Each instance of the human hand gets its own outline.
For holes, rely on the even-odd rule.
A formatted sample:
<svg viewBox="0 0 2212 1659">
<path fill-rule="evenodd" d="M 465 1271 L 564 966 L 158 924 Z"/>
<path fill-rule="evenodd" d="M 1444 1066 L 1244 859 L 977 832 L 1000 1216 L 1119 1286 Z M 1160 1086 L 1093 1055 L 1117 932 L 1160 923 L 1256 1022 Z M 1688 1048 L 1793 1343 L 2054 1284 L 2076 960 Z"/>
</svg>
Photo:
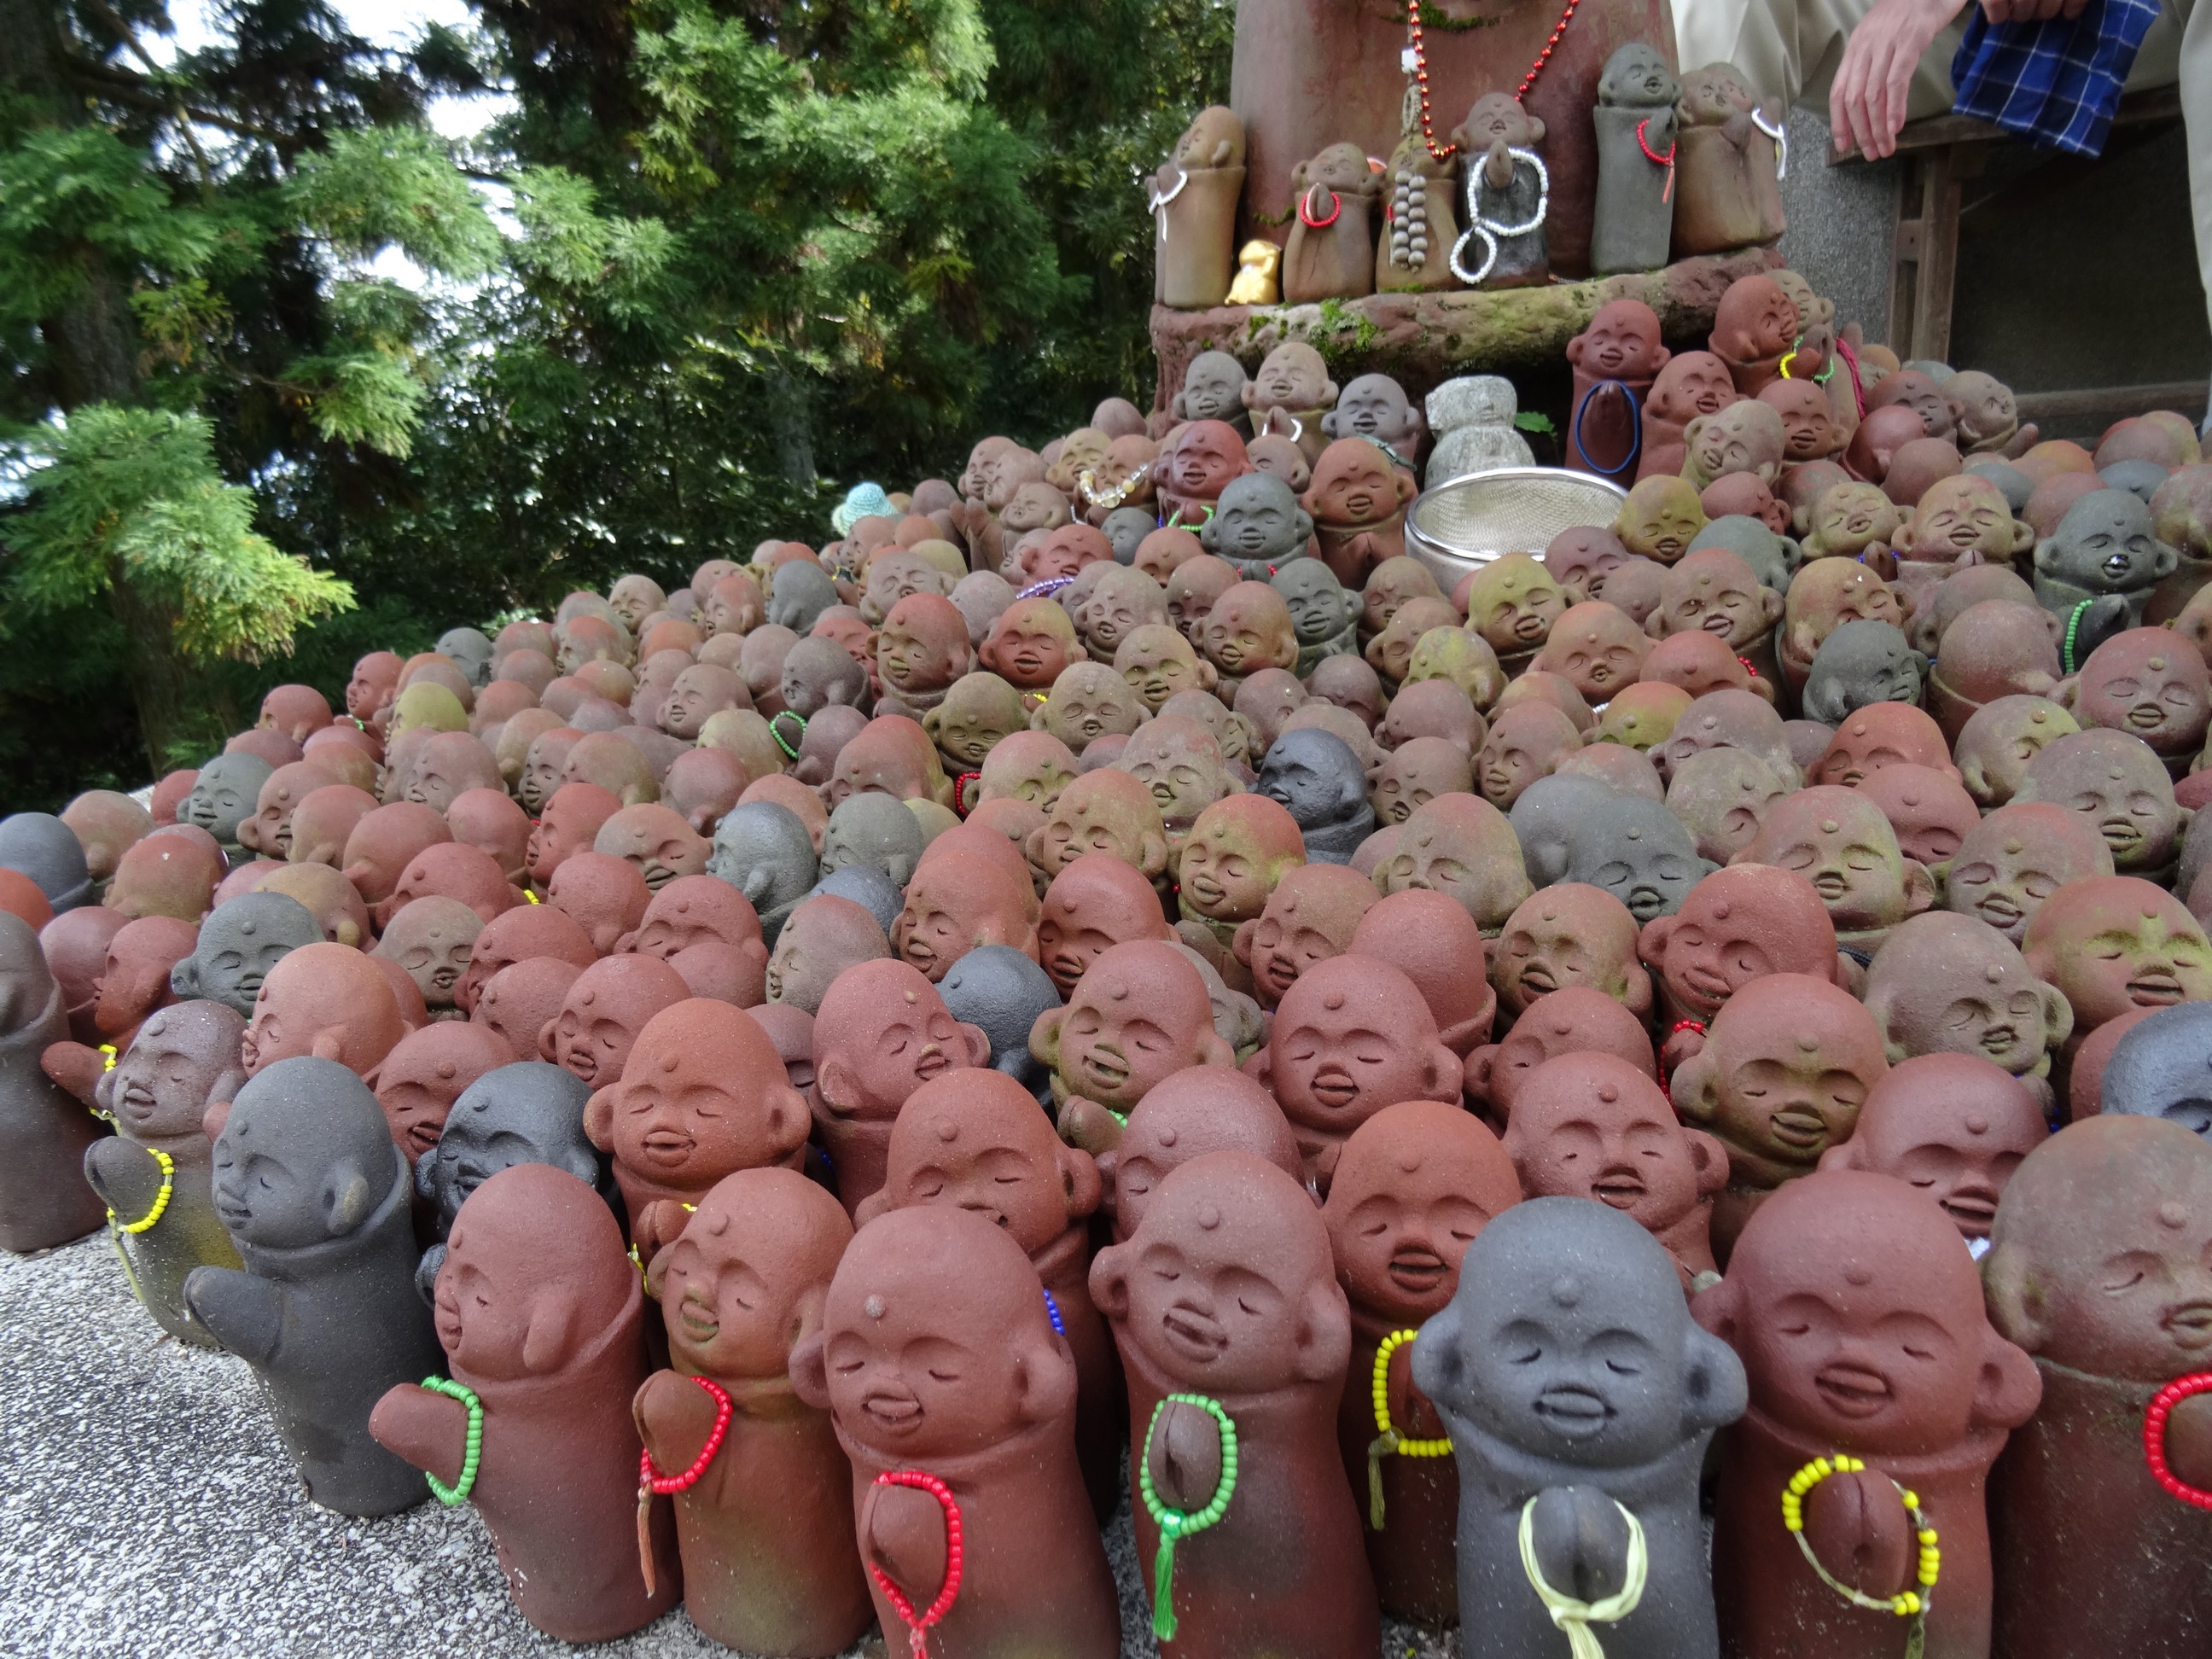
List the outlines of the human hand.
<svg viewBox="0 0 2212 1659">
<path fill-rule="evenodd" d="M 1961 8 L 1961 0 L 1878 0 L 1850 34 L 1831 90 L 1831 125 L 1837 148 L 1846 154 L 1854 149 L 1871 159 L 1893 154 L 1896 137 L 1905 122 L 1911 82 L 1923 53 Z M 1989 4 L 2036 6 L 2062 0 L 1984 0 Z M 2063 0 L 2078 6 L 2081 0 Z"/>
</svg>

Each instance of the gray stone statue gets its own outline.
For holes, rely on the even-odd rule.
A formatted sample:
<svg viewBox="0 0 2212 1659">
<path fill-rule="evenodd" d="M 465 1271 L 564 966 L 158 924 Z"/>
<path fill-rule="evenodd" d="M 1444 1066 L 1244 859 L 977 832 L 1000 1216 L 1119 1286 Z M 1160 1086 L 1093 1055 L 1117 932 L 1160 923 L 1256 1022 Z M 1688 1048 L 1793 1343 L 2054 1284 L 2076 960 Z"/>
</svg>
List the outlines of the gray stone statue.
<svg viewBox="0 0 2212 1659">
<path fill-rule="evenodd" d="M 706 872 L 738 888 L 753 904 L 761 923 L 763 939 L 771 950 L 791 909 L 810 891 L 818 877 L 819 866 L 812 841 L 804 822 L 788 809 L 769 801 L 739 803 L 718 824 Z"/>
<path fill-rule="evenodd" d="M 1362 596 L 1341 586 L 1328 566 L 1320 559 L 1298 556 L 1282 565 L 1268 580 L 1289 607 L 1300 650 L 1294 672 L 1304 680 L 1323 658 L 1358 654 L 1357 631 L 1362 614 Z"/>
<path fill-rule="evenodd" d="M 177 823 L 194 824 L 213 835 L 228 855 L 237 853 L 239 824 L 254 814 L 260 789 L 274 769 L 258 757 L 244 751 L 219 755 L 201 766 L 192 787 L 177 810 Z"/>
<path fill-rule="evenodd" d="M 2033 586 L 2039 604 L 2065 620 L 2084 602 L 2118 595 L 2126 605 L 2127 627 L 2139 626 L 2149 590 L 2178 566 L 2178 551 L 2157 540 L 2154 520 L 2146 503 L 2129 491 L 2106 489 L 2081 495 L 2066 512 L 2052 536 L 2037 544 L 2033 552 Z"/>
<path fill-rule="evenodd" d="M 1419 1330 L 1412 1352 L 1412 1379 L 1443 1419 L 1461 1477 L 1457 1543 L 1462 1659 L 1518 1659 L 1568 1650 L 1553 1609 L 1563 1601 L 1578 1603 L 1608 1659 L 1712 1659 L 1719 1643 L 1698 1504 L 1698 1470 L 1712 1432 L 1743 1413 L 1748 1399 L 1745 1370 L 1731 1348 L 1691 1322 L 1673 1259 L 1632 1217 L 1590 1199 L 1541 1196 L 1509 1207 L 1485 1225 L 1468 1249 L 1452 1301 Z M 1621 1594 L 1639 1576 L 1640 1595 Z"/>
<path fill-rule="evenodd" d="M 416 1262 L 408 1166 L 374 1094 L 358 1075 L 337 1061 L 301 1055 L 270 1065 L 240 1088 L 214 1150 L 214 1203 L 245 1267 L 198 1267 L 185 1282 L 189 1310 L 223 1348 L 247 1361 L 258 1377 L 290 1458 L 313 1502 L 343 1514 L 372 1516 L 406 1509 L 428 1496 L 422 1476 L 368 1436 L 368 1416 L 386 1389 L 442 1370 L 445 1361 L 427 1308 L 413 1289 Z"/>
<path fill-rule="evenodd" d="M 2160 1117 L 2180 1124 L 2202 1138 L 2212 1139 L 2212 1003 L 2184 1003 L 2156 1012 L 2126 1031 L 2114 1048 L 2101 1076 L 2100 1109 L 2103 1114 Z"/>
<path fill-rule="evenodd" d="M 1284 732 L 1267 752 L 1258 775 L 1256 791 L 1283 805 L 1299 827 L 1308 861 L 1348 864 L 1358 846 L 1376 828 L 1372 808 L 1367 799 L 1365 775 L 1358 756 L 1341 738 L 1315 727 L 1299 727 Z"/>
<path fill-rule="evenodd" d="M 1835 727 L 1850 714 L 1875 702 L 1918 703 L 1926 661 L 1894 624 L 1865 617 L 1843 623 L 1822 643 L 1814 655 L 1802 700 L 1804 717 Z"/>
<path fill-rule="evenodd" d="M 882 871 L 896 887 L 905 888 L 927 844 L 916 817 L 902 802 L 886 795 L 872 793 L 849 796 L 830 813 L 824 836 L 819 867 L 823 878 L 859 864 Z"/>
<path fill-rule="evenodd" d="M 1597 276 L 1657 270 L 1668 262 L 1673 222 L 1673 168 L 1681 88 L 1657 49 L 1641 41 L 1620 46 L 1607 60 L 1600 80 L 1597 105 L 1593 112 L 1598 147 L 1599 171 L 1590 245 L 1591 270 Z"/>
<path fill-rule="evenodd" d="M 221 904 L 201 922 L 194 950 L 171 969 L 171 988 L 179 999 L 204 999 L 218 1002 L 250 1018 L 261 984 L 275 964 L 293 949 L 324 941 L 320 925 L 307 907 L 284 894 L 270 891 L 245 894 Z"/>
<path fill-rule="evenodd" d="M 1200 530 L 1200 538 L 1207 551 L 1228 562 L 1243 580 L 1267 582 L 1276 569 L 1304 554 L 1313 534 L 1313 521 L 1286 481 L 1264 471 L 1234 478 L 1222 489 L 1213 517 Z"/>
<path fill-rule="evenodd" d="M 1698 855 L 1688 830 L 1660 802 L 1619 793 L 1589 777 L 1553 775 L 1532 783 L 1516 801 L 1510 815 L 1530 881 L 1539 887 L 1568 881 L 1598 886 L 1622 901 L 1640 924 L 1675 911 L 1692 885 L 1720 866 Z"/>
</svg>

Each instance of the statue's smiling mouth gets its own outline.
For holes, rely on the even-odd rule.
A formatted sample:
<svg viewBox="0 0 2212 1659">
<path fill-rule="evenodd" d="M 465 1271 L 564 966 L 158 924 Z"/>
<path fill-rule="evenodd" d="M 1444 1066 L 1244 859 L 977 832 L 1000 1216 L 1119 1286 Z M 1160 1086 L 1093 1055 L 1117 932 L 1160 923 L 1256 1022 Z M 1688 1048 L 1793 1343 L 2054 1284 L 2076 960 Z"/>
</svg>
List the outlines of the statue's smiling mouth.
<svg viewBox="0 0 2212 1659">
<path fill-rule="evenodd" d="M 1814 1384 L 1822 1399 L 1841 1415 L 1856 1419 L 1871 1418 L 1887 1409 L 1893 1395 L 1889 1381 L 1879 1372 L 1863 1366 L 1840 1362 L 1822 1368 L 1814 1376 Z"/>
<path fill-rule="evenodd" d="M 1647 1186 L 1633 1168 L 1620 1164 L 1602 1171 L 1591 1188 L 1592 1195 L 1609 1206 L 1622 1211 L 1629 1210 L 1648 1194 Z"/>
<path fill-rule="evenodd" d="M 1983 1188 L 1964 1187 L 1954 1190 L 1942 1200 L 1942 1207 L 1959 1223 L 1985 1234 L 1993 1220 L 1997 1205 L 1996 1195 Z"/>
<path fill-rule="evenodd" d="M 687 1336 L 696 1343 L 703 1344 L 713 1341 L 720 1334 L 720 1322 L 711 1308 L 687 1293 L 679 1308 L 678 1319 Z"/>
<path fill-rule="evenodd" d="M 694 1137 L 679 1130 L 662 1128 L 652 1131 L 643 1137 L 641 1145 L 641 1150 L 654 1162 L 672 1165 L 678 1164 L 688 1159 L 697 1146 Z"/>
<path fill-rule="evenodd" d="M 2212 1302 L 2199 1301 L 2180 1304 L 2168 1310 L 2161 1320 L 2162 1327 L 2180 1347 L 2192 1351 L 2212 1345 Z"/>
<path fill-rule="evenodd" d="M 1571 1438 L 1585 1437 L 1599 1432 L 1614 1414 L 1613 1407 L 1595 1391 L 1578 1385 L 1561 1383 L 1544 1389 L 1531 1404 L 1534 1413 L 1548 1426 Z"/>
<path fill-rule="evenodd" d="M 1401 1289 L 1415 1294 L 1427 1293 L 1440 1286 L 1449 1270 L 1448 1264 L 1434 1250 L 1421 1245 L 1402 1245 L 1390 1258 L 1388 1272 L 1393 1282 Z"/>
<path fill-rule="evenodd" d="M 1334 1108 L 1348 1106 L 1357 1097 L 1359 1091 L 1357 1081 L 1346 1068 L 1332 1062 L 1322 1066 L 1313 1074 L 1308 1091 L 1323 1104 Z"/>
<path fill-rule="evenodd" d="M 1226 1334 L 1218 1322 L 1208 1315 L 1180 1302 L 1171 1307 L 1161 1316 L 1161 1330 L 1171 1346 L 1194 1361 L 1204 1364 L 1218 1359 L 1228 1346 Z"/>
<path fill-rule="evenodd" d="M 1680 977 L 1685 987 L 1700 995 L 1716 1000 L 1724 999 L 1729 995 L 1732 988 L 1728 980 L 1715 969 L 1701 965 L 1686 969 Z"/>
<path fill-rule="evenodd" d="M 2169 1006 L 2182 1001 L 2184 992 L 2178 975 L 2170 968 L 2158 967 L 2143 969 L 2126 983 L 2131 1001 L 2142 1006 Z"/>
<path fill-rule="evenodd" d="M 923 1409 L 919 1401 L 908 1392 L 878 1389 L 866 1395 L 860 1405 L 872 1421 L 896 1433 L 907 1433 L 920 1425 L 923 1417 Z"/>
<path fill-rule="evenodd" d="M 1129 1081 L 1130 1069 L 1124 1057 L 1107 1044 L 1096 1044 L 1082 1056 L 1081 1067 L 1089 1079 L 1105 1089 L 1118 1090 Z"/>
<path fill-rule="evenodd" d="M 1810 1151 L 1820 1146 L 1827 1138 L 1826 1124 L 1817 1113 L 1803 1108 L 1786 1108 L 1773 1114 L 1770 1120 L 1770 1130 L 1773 1139 L 1786 1146 L 1801 1151 Z"/>
</svg>

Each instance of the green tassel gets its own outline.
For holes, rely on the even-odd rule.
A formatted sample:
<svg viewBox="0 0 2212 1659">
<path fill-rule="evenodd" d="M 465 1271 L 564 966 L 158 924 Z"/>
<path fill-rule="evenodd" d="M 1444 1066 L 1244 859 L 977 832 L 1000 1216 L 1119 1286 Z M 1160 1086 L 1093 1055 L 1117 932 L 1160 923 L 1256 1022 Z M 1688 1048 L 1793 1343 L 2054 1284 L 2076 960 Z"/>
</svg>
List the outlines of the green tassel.
<svg viewBox="0 0 2212 1659">
<path fill-rule="evenodd" d="M 1172 1607 L 1171 1589 L 1176 1534 L 1164 1527 L 1161 1532 L 1155 1563 L 1152 1632 L 1158 1640 L 1173 1640 L 1176 1632 L 1176 1622 Z"/>
<path fill-rule="evenodd" d="M 1370 1517 L 1371 1529 L 1380 1532 L 1385 1529 L 1385 1500 L 1382 1470 L 1382 1460 L 1396 1451 L 1399 1438 L 1395 1429 L 1384 1432 L 1371 1442 L 1367 1454 L 1370 1491 Z"/>
<path fill-rule="evenodd" d="M 146 1299 L 123 1241 L 120 1231 L 110 1217 L 109 1231 L 112 1244 L 121 1264 L 133 1297 L 143 1307 Z"/>
<path fill-rule="evenodd" d="M 1911 1619 L 1903 1659 L 1923 1659 L 1926 1634 L 1926 1616 L 1924 1610 Z"/>
</svg>

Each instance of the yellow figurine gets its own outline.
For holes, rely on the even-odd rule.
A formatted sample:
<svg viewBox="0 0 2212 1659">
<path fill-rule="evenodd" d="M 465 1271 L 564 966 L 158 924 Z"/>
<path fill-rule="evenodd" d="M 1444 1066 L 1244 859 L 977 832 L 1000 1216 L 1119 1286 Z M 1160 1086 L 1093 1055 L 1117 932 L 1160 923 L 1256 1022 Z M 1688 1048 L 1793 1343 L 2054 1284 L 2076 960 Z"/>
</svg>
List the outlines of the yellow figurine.
<svg viewBox="0 0 2212 1659">
<path fill-rule="evenodd" d="M 1226 303 L 1233 305 L 1273 305 L 1280 301 L 1279 276 L 1283 251 L 1278 245 L 1261 238 L 1247 242 L 1239 252 L 1239 270 L 1229 289 Z"/>
</svg>

